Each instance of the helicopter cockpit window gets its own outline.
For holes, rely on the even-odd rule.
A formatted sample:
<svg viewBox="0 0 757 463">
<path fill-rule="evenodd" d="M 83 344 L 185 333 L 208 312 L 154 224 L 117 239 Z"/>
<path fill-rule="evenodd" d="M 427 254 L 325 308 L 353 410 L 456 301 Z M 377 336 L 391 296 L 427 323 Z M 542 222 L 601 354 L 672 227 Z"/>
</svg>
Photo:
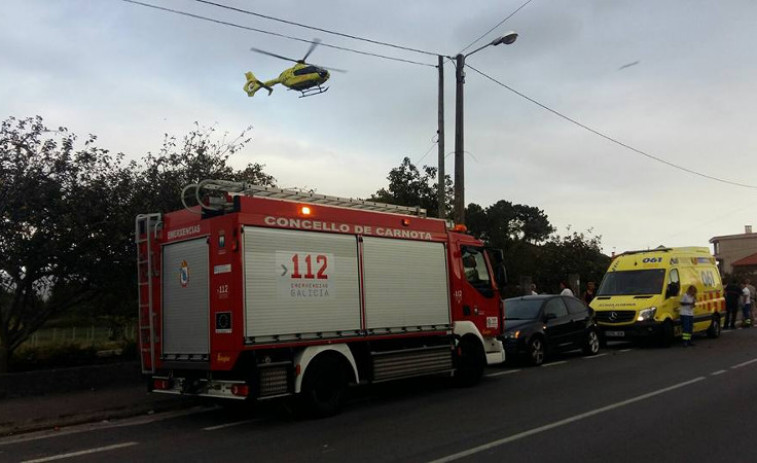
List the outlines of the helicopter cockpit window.
<svg viewBox="0 0 757 463">
<path fill-rule="evenodd" d="M 300 69 L 296 69 L 293 73 L 295 75 L 303 75 L 308 74 L 315 73 L 319 72 L 317 68 L 313 66 L 307 66 L 305 67 Z"/>
</svg>

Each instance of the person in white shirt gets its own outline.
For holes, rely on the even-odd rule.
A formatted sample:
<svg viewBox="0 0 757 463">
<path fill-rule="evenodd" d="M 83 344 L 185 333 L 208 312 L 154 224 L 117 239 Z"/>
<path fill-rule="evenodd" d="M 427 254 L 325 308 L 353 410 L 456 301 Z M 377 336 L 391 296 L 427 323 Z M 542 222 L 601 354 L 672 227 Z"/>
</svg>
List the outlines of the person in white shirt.
<svg viewBox="0 0 757 463">
<path fill-rule="evenodd" d="M 681 298 L 679 309 L 680 318 L 682 326 L 682 337 L 684 347 L 693 346 L 693 343 L 691 342 L 693 330 L 693 321 L 694 309 L 696 302 L 697 289 L 694 285 L 690 285 L 685 293 Z"/>
<path fill-rule="evenodd" d="M 746 280 L 742 282 L 742 302 L 742 328 L 751 327 L 752 323 L 751 316 L 752 306 L 751 293 L 748 287 L 748 283 Z"/>
<path fill-rule="evenodd" d="M 574 294 L 564 281 L 560 281 L 560 288 L 561 290 L 560 295 L 565 296 L 574 296 Z"/>
</svg>

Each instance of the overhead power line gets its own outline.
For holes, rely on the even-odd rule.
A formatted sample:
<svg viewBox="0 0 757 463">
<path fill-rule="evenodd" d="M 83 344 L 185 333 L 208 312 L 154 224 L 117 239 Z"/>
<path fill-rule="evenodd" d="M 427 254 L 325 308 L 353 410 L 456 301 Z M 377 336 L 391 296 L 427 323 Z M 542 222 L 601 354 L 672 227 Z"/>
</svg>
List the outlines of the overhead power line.
<svg viewBox="0 0 757 463">
<path fill-rule="evenodd" d="M 526 6 L 534 0 L 528 0 L 511 13 L 496 25 L 483 34 L 460 51 L 459 54 L 461 54 L 485 37 L 487 35 L 496 29 Z"/>
<path fill-rule="evenodd" d="M 196 2 L 214 6 L 221 8 L 246 14 L 269 20 L 304 28 L 338 36 L 348 38 L 365 42 L 423 54 L 431 56 L 438 56 L 438 53 L 431 52 L 419 49 L 390 43 L 348 34 L 308 25 L 267 15 L 244 9 L 238 8 L 207 0 L 195 0 Z"/>
<path fill-rule="evenodd" d="M 681 166 L 658 157 L 631 146 L 590 127 L 551 108 L 545 105 L 501 82 L 471 66 L 466 63 L 466 66 L 487 79 L 546 110 L 571 123 L 622 147 L 653 160 L 685 172 L 722 183 L 752 189 L 757 189 L 757 186 L 732 181 L 706 174 Z"/>
<path fill-rule="evenodd" d="M 237 28 L 292 40 L 307 43 L 312 43 L 314 41 L 255 28 L 212 18 L 183 11 L 147 3 L 135 0 L 121 0 L 125 2 L 171 13 L 218 24 Z M 320 45 L 325 47 L 378 58 L 435 68 L 437 65 L 400 58 L 369 52 L 334 45 L 320 42 Z"/>
</svg>

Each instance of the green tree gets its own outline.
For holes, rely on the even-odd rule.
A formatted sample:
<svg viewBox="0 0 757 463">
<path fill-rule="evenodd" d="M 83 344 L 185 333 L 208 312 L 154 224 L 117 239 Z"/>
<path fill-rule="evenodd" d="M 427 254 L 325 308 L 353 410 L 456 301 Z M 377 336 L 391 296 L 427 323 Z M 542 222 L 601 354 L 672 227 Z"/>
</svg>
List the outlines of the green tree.
<svg viewBox="0 0 757 463">
<path fill-rule="evenodd" d="M 567 279 L 569 274 L 576 274 L 580 275 L 582 286 L 589 281 L 600 282 L 612 259 L 601 252 L 601 236 L 593 236 L 591 229 L 584 233 L 572 232 L 564 236 L 554 235 L 543 245 L 539 249 L 537 260 L 540 264 L 534 275 L 534 279 L 539 282 L 543 289 L 555 292 L 559 286 L 559 282 Z"/>
<path fill-rule="evenodd" d="M 51 317 L 75 309 L 90 317 L 104 316 L 118 324 L 136 316 L 136 252 L 134 242 L 134 220 L 137 213 L 168 212 L 182 208 L 180 197 L 183 187 L 207 178 L 219 178 L 273 185 L 274 179 L 263 172 L 263 166 L 254 163 L 239 171 L 229 166 L 229 159 L 249 142 L 248 129 L 229 141 L 225 133 L 219 140 L 214 129 L 196 128 L 182 139 L 166 136 L 162 148 L 157 155 L 149 154 L 140 161 L 124 165 L 122 155 L 113 155 L 95 145 L 96 137 L 90 135 L 80 147 L 76 136 L 65 129 L 48 130 L 40 117 L 19 120 L 11 117 L 0 125 L 0 309 L 0 372 L 7 371 L 9 356 Z"/>
<path fill-rule="evenodd" d="M 405 157 L 399 167 L 392 169 L 388 175 L 389 187 L 381 189 L 371 196 L 370 200 L 378 202 L 414 207 L 421 207 L 427 211 L 429 217 L 438 217 L 438 182 L 437 167 L 423 166 L 422 171 L 412 164 L 409 158 Z M 447 216 L 451 216 L 453 194 L 451 178 L 447 175 L 445 179 L 445 191 L 446 203 L 445 210 L 449 212 Z"/>
<path fill-rule="evenodd" d="M 121 211 L 122 204 L 117 194 L 131 178 L 120 169 L 122 157 L 95 146 L 96 137 L 90 135 L 81 146 L 77 147 L 77 137 L 63 128 L 53 131 L 48 130 L 40 117 L 19 120 L 15 118 L 5 119 L 0 127 L 0 290 L 0 371 L 7 371 L 9 356 L 50 317 L 92 298 L 107 277 L 118 243 L 112 241 L 118 222 L 115 218 Z M 49 132 L 54 132 L 53 138 L 46 138 Z"/>
</svg>

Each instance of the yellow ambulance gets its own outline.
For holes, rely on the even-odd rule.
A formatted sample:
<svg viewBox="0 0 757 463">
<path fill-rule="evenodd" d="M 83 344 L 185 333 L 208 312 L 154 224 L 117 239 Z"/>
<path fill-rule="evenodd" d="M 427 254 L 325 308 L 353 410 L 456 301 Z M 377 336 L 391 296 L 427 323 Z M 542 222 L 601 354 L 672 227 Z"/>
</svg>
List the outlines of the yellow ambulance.
<svg viewBox="0 0 757 463">
<path fill-rule="evenodd" d="M 725 316 L 725 302 L 722 284 L 716 262 L 707 247 L 660 248 L 654 250 L 625 252 L 614 258 L 597 291 L 596 296 L 590 304 L 604 340 L 617 340 L 647 338 L 659 340 L 662 345 L 669 346 L 681 333 L 679 306 L 681 296 L 691 284 L 697 287 L 697 299 L 694 315 L 694 333 L 706 331 L 708 336 L 715 338 L 720 335 L 722 320 Z"/>
</svg>

